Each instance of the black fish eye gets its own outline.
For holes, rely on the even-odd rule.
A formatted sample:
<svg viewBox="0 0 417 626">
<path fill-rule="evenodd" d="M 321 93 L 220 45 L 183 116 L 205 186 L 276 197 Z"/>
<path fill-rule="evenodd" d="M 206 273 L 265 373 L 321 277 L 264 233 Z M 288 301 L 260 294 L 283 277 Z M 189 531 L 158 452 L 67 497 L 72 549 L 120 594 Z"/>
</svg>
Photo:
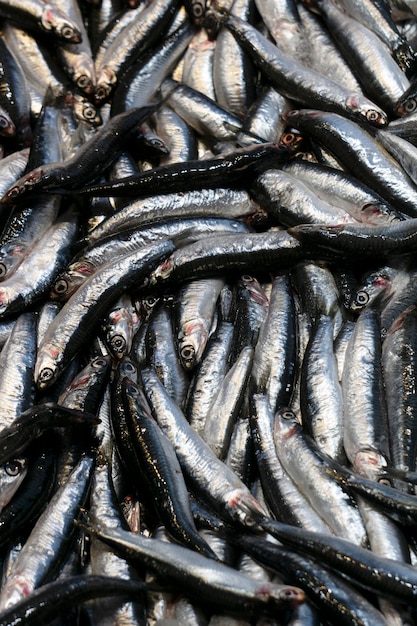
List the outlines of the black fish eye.
<svg viewBox="0 0 417 626">
<path fill-rule="evenodd" d="M 85 105 L 83 108 L 82 112 L 84 117 L 87 119 L 94 119 L 96 116 L 96 112 L 95 108 L 91 105 Z"/>
<path fill-rule="evenodd" d="M 100 357 L 98 357 L 92 362 L 92 366 L 94 367 L 101 368 L 106 366 L 107 364 L 106 360 Z"/>
<path fill-rule="evenodd" d="M 132 396 L 135 397 L 139 396 L 138 395 L 138 390 L 133 384 L 129 384 L 127 388 L 127 393 Z"/>
<path fill-rule="evenodd" d="M 68 39 L 72 39 L 74 35 L 74 31 L 73 30 L 69 25 L 65 25 L 61 30 L 61 34 L 63 38 Z"/>
<path fill-rule="evenodd" d="M 39 378 L 41 382 L 46 382 L 52 379 L 54 375 L 54 371 L 50 368 L 44 368 L 40 373 L 40 374 Z"/>
<path fill-rule="evenodd" d="M 0 116 L 0 127 L 3 128 L 7 128 L 9 125 L 9 121 L 4 116 Z"/>
<path fill-rule="evenodd" d="M 4 468 L 6 472 L 9 476 L 16 476 L 20 474 L 23 470 L 24 468 L 24 464 L 22 461 L 18 460 L 13 460 L 9 461 L 5 464 Z"/>
<path fill-rule="evenodd" d="M 127 373 L 127 374 L 136 372 L 136 368 L 132 363 L 128 362 L 125 362 L 123 368 L 124 368 L 124 372 Z"/>
<path fill-rule="evenodd" d="M 88 76 L 84 75 L 82 75 L 77 79 L 76 84 L 82 89 L 86 88 L 90 83 L 90 80 Z"/>
<path fill-rule="evenodd" d="M 356 294 L 355 301 L 357 304 L 362 306 L 366 304 L 369 300 L 369 295 L 364 291 L 360 291 Z"/>
<path fill-rule="evenodd" d="M 199 2 L 193 2 L 192 7 L 192 11 L 194 16 L 198 18 L 200 18 L 203 14 L 205 10 L 205 3 Z"/>
<path fill-rule="evenodd" d="M 281 414 L 282 418 L 288 420 L 293 420 L 295 416 L 295 415 L 292 410 L 286 409 L 288 410 L 284 410 Z"/>
<path fill-rule="evenodd" d="M 155 296 L 151 295 L 150 295 L 145 298 L 144 297 L 143 303 L 145 307 L 151 308 L 155 306 L 158 301 L 159 298 Z"/>
<path fill-rule="evenodd" d="M 414 111 L 416 109 L 417 103 L 416 99 L 409 99 L 404 105 L 404 109 L 408 112 L 410 113 Z"/>
<path fill-rule="evenodd" d="M 0 263 L 0 278 L 2 278 L 6 275 L 7 271 L 7 267 L 4 263 Z"/>
<path fill-rule="evenodd" d="M 68 282 L 64 279 L 59 279 L 55 284 L 53 290 L 54 288 L 55 293 L 61 295 L 67 291 L 68 287 Z"/>
<path fill-rule="evenodd" d="M 191 345 L 186 345 L 181 349 L 180 354 L 181 358 L 188 363 L 194 360 L 195 358 L 195 350 L 193 346 Z"/>
<path fill-rule="evenodd" d="M 114 350 L 119 351 L 123 350 L 126 346 L 126 341 L 124 337 L 120 335 L 115 335 L 112 339 L 110 343 L 110 344 Z"/>
<path fill-rule="evenodd" d="M 372 122 L 376 121 L 380 118 L 380 114 L 376 111 L 371 109 L 366 112 L 366 118 L 367 120 Z"/>
</svg>

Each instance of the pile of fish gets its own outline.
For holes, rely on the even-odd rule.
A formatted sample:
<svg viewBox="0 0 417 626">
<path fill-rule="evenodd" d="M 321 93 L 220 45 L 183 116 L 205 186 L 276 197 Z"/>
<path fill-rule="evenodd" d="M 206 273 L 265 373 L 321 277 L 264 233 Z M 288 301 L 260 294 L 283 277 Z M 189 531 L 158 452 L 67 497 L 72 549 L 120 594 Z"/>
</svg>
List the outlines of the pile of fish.
<svg viewBox="0 0 417 626">
<path fill-rule="evenodd" d="M 140 626 L 412 626 L 417 624 L 417 6 L 413 0 L 109 0 L 0 1 L 0 438 L 0 625 Z"/>
</svg>

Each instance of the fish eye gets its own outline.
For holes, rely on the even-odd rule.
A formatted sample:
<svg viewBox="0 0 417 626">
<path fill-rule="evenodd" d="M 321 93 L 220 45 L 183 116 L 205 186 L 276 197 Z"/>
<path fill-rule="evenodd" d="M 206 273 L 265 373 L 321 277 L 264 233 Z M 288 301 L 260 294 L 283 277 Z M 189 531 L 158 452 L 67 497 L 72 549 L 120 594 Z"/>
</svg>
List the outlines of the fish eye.
<svg viewBox="0 0 417 626">
<path fill-rule="evenodd" d="M 379 112 L 375 110 L 371 109 L 369 109 L 366 113 L 365 118 L 370 122 L 378 122 L 381 118 L 381 116 Z"/>
<path fill-rule="evenodd" d="M 48 382 L 53 379 L 54 375 L 54 371 L 50 368 L 43 368 L 40 373 L 39 378 L 40 382 Z"/>
<path fill-rule="evenodd" d="M 205 8 L 205 3 L 203 2 L 192 2 L 192 10 L 194 17 L 199 18 L 204 14 Z"/>
<path fill-rule="evenodd" d="M 355 303 L 361 306 L 363 306 L 367 304 L 369 300 L 369 295 L 367 292 L 363 291 L 358 291 L 355 298 Z"/>
<path fill-rule="evenodd" d="M 23 470 L 25 466 L 25 464 L 23 461 L 16 459 L 9 461 L 4 465 L 4 468 L 6 472 L 9 476 L 18 476 Z"/>
<path fill-rule="evenodd" d="M 59 295 L 65 294 L 68 289 L 68 283 L 65 279 L 61 279 L 57 281 L 56 282 L 53 288 L 53 291 Z"/>
<path fill-rule="evenodd" d="M 0 263 L 0 278 L 4 278 L 7 273 L 7 267 L 4 263 Z"/>
<path fill-rule="evenodd" d="M 63 38 L 68 39 L 72 39 L 74 36 L 74 31 L 72 27 L 68 25 L 64 25 L 62 29 L 61 30 L 61 34 Z"/>
<path fill-rule="evenodd" d="M 282 411 L 281 415 L 283 419 L 288 420 L 293 420 L 295 416 L 294 412 L 289 409 L 285 409 L 287 410 Z"/>
<path fill-rule="evenodd" d="M 187 366 L 191 365 L 194 361 L 196 356 L 194 347 L 191 345 L 186 345 L 181 349 L 180 354 L 180 356 Z"/>
<path fill-rule="evenodd" d="M 111 339 L 110 343 L 111 347 L 117 352 L 120 352 L 126 348 L 126 342 L 125 338 L 121 335 L 116 335 Z"/>
<path fill-rule="evenodd" d="M 408 113 L 410 113 L 414 112 L 417 106 L 417 100 L 413 98 L 407 100 L 403 106 L 404 110 Z"/>
<path fill-rule="evenodd" d="M 86 75 L 81 75 L 77 80 L 76 82 L 77 86 L 83 89 L 87 88 L 91 83 L 90 78 Z"/>
<path fill-rule="evenodd" d="M 106 366 L 107 364 L 106 360 L 101 357 L 97 357 L 99 358 L 94 359 L 91 364 L 94 368 L 101 368 Z"/>
<path fill-rule="evenodd" d="M 96 115 L 96 110 L 94 106 L 90 104 L 86 104 L 83 108 L 82 110 L 82 114 L 86 119 L 91 120 L 95 119 Z"/>
<path fill-rule="evenodd" d="M 296 117 L 299 115 L 299 110 L 293 109 L 294 110 L 290 110 L 285 113 L 285 118 L 289 118 Z"/>
<path fill-rule="evenodd" d="M 143 305 L 147 308 L 153 308 L 157 303 L 159 299 L 158 297 L 153 295 L 149 295 L 143 299 Z"/>
<path fill-rule="evenodd" d="M 2 116 L 0 116 L 0 127 L 5 129 L 8 128 L 9 124 L 9 122 L 6 117 Z"/>
<path fill-rule="evenodd" d="M 383 478 L 379 478 L 377 481 L 379 484 L 390 487 L 392 486 L 390 480 L 388 478 L 382 477 Z"/>
<path fill-rule="evenodd" d="M 18 196 L 21 192 L 21 187 L 17 186 L 16 186 L 12 188 L 7 192 L 7 197 L 9 198 L 13 198 Z"/>
<path fill-rule="evenodd" d="M 134 397 L 137 397 L 138 395 L 138 390 L 136 386 L 133 383 L 128 385 L 126 390 L 128 394 L 129 394 Z"/>
<path fill-rule="evenodd" d="M 125 362 L 123 366 L 123 369 L 124 373 L 129 374 L 134 373 L 136 372 L 136 368 L 133 363 L 127 362 Z"/>
</svg>

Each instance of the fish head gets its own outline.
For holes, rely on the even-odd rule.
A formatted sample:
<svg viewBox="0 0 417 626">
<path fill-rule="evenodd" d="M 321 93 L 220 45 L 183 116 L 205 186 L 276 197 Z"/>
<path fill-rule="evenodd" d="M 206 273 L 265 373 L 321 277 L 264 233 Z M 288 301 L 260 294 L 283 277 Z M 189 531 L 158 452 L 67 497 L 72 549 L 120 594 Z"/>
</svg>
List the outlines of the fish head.
<svg viewBox="0 0 417 626">
<path fill-rule="evenodd" d="M 291 438 L 297 434 L 301 427 L 300 421 L 294 411 L 293 411 L 288 407 L 283 407 L 275 413 L 274 424 L 274 432 L 275 440 L 284 441 Z"/>
<path fill-rule="evenodd" d="M 289 585 L 284 585 L 276 583 L 272 583 L 266 584 L 262 584 L 257 592 L 258 596 L 265 592 L 268 601 L 268 605 L 277 609 L 284 609 L 285 607 L 293 609 L 305 602 L 306 598 L 305 592 L 300 588 Z"/>
<path fill-rule="evenodd" d="M 85 281 L 87 278 L 95 273 L 96 269 L 91 263 L 79 261 L 74 263 L 58 276 L 51 288 L 50 295 L 51 299 L 63 302 L 67 301 Z"/>
<path fill-rule="evenodd" d="M 346 107 L 355 117 L 359 117 L 361 121 L 363 121 L 373 126 L 382 127 L 387 126 L 388 122 L 388 118 L 384 111 L 368 101 L 356 95 L 351 95 L 346 100 Z"/>
<path fill-rule="evenodd" d="M 64 14 L 51 5 L 46 5 L 41 16 L 40 23 L 43 29 L 48 32 L 52 32 L 60 39 L 68 43 L 80 43 L 82 40 L 82 36 L 80 31 L 74 22 L 73 22 Z"/>
<path fill-rule="evenodd" d="M 0 203 L 9 204 L 14 202 L 23 195 L 29 192 L 43 181 L 45 172 L 43 168 L 36 168 L 26 174 L 16 181 L 13 186 L 8 189 L 1 199 Z"/>
<path fill-rule="evenodd" d="M 180 361 L 183 367 L 190 372 L 200 361 L 208 340 L 208 333 L 206 327 L 197 320 L 194 320 L 184 325 L 178 339 L 178 348 Z"/>
<path fill-rule="evenodd" d="M 0 469 L 0 510 L 8 504 L 25 477 L 28 469 L 27 463 L 27 459 L 23 458 L 15 458 L 5 463 Z"/>
<path fill-rule="evenodd" d="M 61 370 L 60 363 L 62 359 L 62 355 L 59 350 L 52 344 L 42 344 L 39 350 L 38 357 L 35 366 L 34 379 L 38 389 L 43 390 L 51 386 L 59 376 Z"/>
<path fill-rule="evenodd" d="M 96 87 L 94 96 L 97 103 L 101 103 L 110 95 L 117 82 L 117 75 L 110 67 L 104 66 L 100 71 L 97 77 Z"/>
<path fill-rule="evenodd" d="M 405 117 L 415 112 L 417 108 L 417 98 L 413 96 L 410 96 L 406 98 L 402 97 L 397 103 L 395 109 L 395 113 L 400 117 Z"/>
<path fill-rule="evenodd" d="M 103 120 L 95 105 L 91 102 L 82 94 L 70 94 L 68 97 L 70 98 L 70 102 L 75 120 L 79 123 L 86 123 L 94 127 L 97 126 L 102 125 Z"/>
<path fill-rule="evenodd" d="M 73 66 L 73 79 L 76 85 L 85 93 L 89 95 L 94 92 L 96 79 L 94 65 L 91 59 L 85 54 L 77 54 L 77 60 Z"/>
</svg>

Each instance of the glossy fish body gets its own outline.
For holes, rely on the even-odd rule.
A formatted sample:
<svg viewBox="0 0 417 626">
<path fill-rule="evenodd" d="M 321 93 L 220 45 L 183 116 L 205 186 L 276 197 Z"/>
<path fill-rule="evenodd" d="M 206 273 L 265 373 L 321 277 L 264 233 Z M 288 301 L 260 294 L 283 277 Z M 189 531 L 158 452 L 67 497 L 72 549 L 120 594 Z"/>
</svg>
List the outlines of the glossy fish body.
<svg viewBox="0 0 417 626">
<path fill-rule="evenodd" d="M 174 246 L 169 240 L 156 245 L 143 248 L 138 253 L 128 254 L 122 257 L 114 264 L 110 262 L 88 280 L 67 302 L 50 325 L 39 350 L 37 365 L 35 369 L 35 378 L 39 387 L 44 388 L 52 383 L 81 348 L 86 337 L 90 331 L 90 327 L 95 327 L 97 323 L 96 317 L 110 305 L 117 300 L 124 291 L 142 276 L 148 272 L 153 263 L 157 263 L 161 258 L 173 250 Z"/>
<path fill-rule="evenodd" d="M 362 311 L 359 317 L 354 331 L 349 341 L 348 354 L 343 370 L 342 385 L 345 411 L 344 426 L 344 447 L 348 458 L 358 473 L 367 470 L 361 464 L 362 453 L 373 451 L 378 455 L 389 458 L 388 437 L 387 411 L 385 398 L 381 356 L 382 350 L 380 330 L 380 317 L 378 312 L 370 308 Z M 357 372 L 361 372 L 360 378 Z"/>
<path fill-rule="evenodd" d="M 220 292 L 225 283 L 224 278 L 211 278 L 191 282 L 185 285 L 180 289 L 175 303 L 178 353 L 181 364 L 186 370 L 191 371 L 200 362 L 208 340 L 213 325 L 215 312 Z"/>
<path fill-rule="evenodd" d="M 304 595 L 302 591 L 294 587 L 269 583 L 259 583 L 223 564 L 194 553 L 185 548 L 152 538 L 147 538 L 140 535 L 133 536 L 125 531 L 114 529 L 109 530 L 104 527 L 87 527 L 91 532 L 112 545 L 124 546 L 124 552 L 131 558 L 140 558 L 157 570 L 162 570 L 167 575 L 182 582 L 186 587 L 188 592 L 195 594 L 198 588 L 198 594 L 204 587 L 206 600 L 211 602 L 232 612 L 250 611 L 252 606 L 279 611 L 282 607 L 295 606 L 304 601 Z M 221 581 L 226 576 L 228 580 L 228 591 L 224 588 Z"/>
<path fill-rule="evenodd" d="M 343 163 L 348 171 L 374 189 L 388 201 L 401 211 L 411 216 L 415 216 L 415 205 L 416 187 L 396 162 L 373 138 L 365 129 L 351 121 L 335 113 L 322 112 L 311 110 L 290 111 L 286 116 L 287 122 L 310 135 L 327 148 Z"/>
<path fill-rule="evenodd" d="M 57 492 L 43 516 L 39 518 L 35 527 L 26 543 L 26 548 L 21 551 L 18 558 L 14 563 L 12 572 L 9 574 L 7 584 L 3 587 L 0 599 L 0 603 L 3 609 L 9 608 L 18 601 L 28 596 L 34 588 L 40 586 L 56 563 L 65 545 L 71 537 L 70 531 L 73 527 L 73 519 L 79 506 L 85 497 L 93 464 L 93 460 L 91 456 L 86 455 L 77 466 L 68 482 Z M 55 522 L 60 519 L 60 523 Z"/>
<path fill-rule="evenodd" d="M 14 201 L 21 196 L 36 189 L 52 189 L 63 186 L 80 187 L 97 177 L 105 167 L 109 166 L 122 151 L 124 141 L 129 132 L 150 115 L 157 107 L 150 105 L 125 112 L 113 117 L 110 122 L 95 133 L 91 137 L 76 153 L 73 157 L 62 163 L 56 163 L 46 164 L 28 173 L 13 186 L 4 196 L 2 201 L 7 202 Z"/>
<path fill-rule="evenodd" d="M 399 469 L 407 471 L 416 471 L 416 446 L 413 441 L 416 436 L 415 417 L 417 408 L 414 404 L 415 394 L 414 390 L 415 378 L 414 372 L 416 364 L 414 343 L 415 337 L 416 309 L 412 307 L 407 309 L 397 320 L 386 336 L 382 350 L 384 377 L 387 393 L 388 424 L 390 435 L 390 456 L 393 466 Z"/>
<path fill-rule="evenodd" d="M 304 433 L 293 412 L 287 409 L 283 409 L 275 415 L 274 431 L 277 453 L 284 467 L 294 481 L 308 499 L 311 505 L 321 517 L 323 517 L 336 535 L 346 537 L 356 545 L 360 545 L 366 537 L 366 532 L 360 515 L 356 505 L 352 500 L 328 475 L 322 461 L 306 438 Z"/>
<path fill-rule="evenodd" d="M 240 519 L 244 523 L 252 524 L 251 514 L 255 512 L 259 514 L 263 509 L 248 489 L 233 472 L 222 463 L 200 437 L 189 426 L 182 413 L 170 399 L 153 370 L 147 369 L 142 371 L 142 378 L 145 384 L 145 391 L 152 411 L 158 423 L 173 444 L 183 471 L 188 481 L 192 481 L 193 488 L 198 491 L 202 490 L 209 502 L 228 517 Z"/>
<path fill-rule="evenodd" d="M 286 161 L 287 151 L 274 144 L 258 144 L 251 147 L 238 150 L 232 153 L 226 154 L 222 157 L 161 166 L 117 182 L 105 183 L 84 189 L 82 193 L 96 195 L 118 195 L 137 198 L 152 195 L 157 191 L 161 193 L 171 193 L 178 190 L 184 191 L 225 186 L 233 186 L 244 187 L 249 177 L 267 168 L 273 164 L 279 164 Z"/>
<path fill-rule="evenodd" d="M 310 106 L 314 101 L 316 107 L 337 112 L 340 114 L 355 117 L 379 126 L 386 126 L 387 119 L 383 111 L 370 101 L 360 94 L 349 92 L 321 74 L 301 64 L 282 52 L 253 27 L 236 17 L 228 16 L 226 25 L 244 48 L 252 55 L 254 60 L 282 95 Z"/>
<path fill-rule="evenodd" d="M 366 95 L 373 101 L 380 105 L 383 110 L 392 116 L 399 97 L 409 88 L 409 82 L 405 74 L 391 56 L 391 52 L 369 28 L 364 26 L 336 7 L 333 3 L 326 0 L 320 0 L 317 5 L 339 47 L 344 55 L 347 62 L 352 68 Z"/>
<path fill-rule="evenodd" d="M 326 315 L 321 315 L 317 320 L 310 337 L 304 356 L 301 372 L 301 388 L 300 388 L 302 419 L 307 431 L 312 435 L 319 448 L 327 452 L 329 456 L 340 459 L 344 458 L 343 439 L 343 401 L 342 390 L 338 378 L 337 365 L 333 345 L 333 321 L 331 317 Z"/>
<path fill-rule="evenodd" d="M 128 424 L 132 436 L 132 440 L 145 476 L 153 493 L 153 501 L 168 531 L 179 543 L 210 558 L 215 558 L 215 555 L 199 534 L 195 526 L 190 507 L 188 493 L 180 466 L 171 443 L 154 420 L 142 391 L 132 382 L 126 379 L 123 390 Z"/>
</svg>

